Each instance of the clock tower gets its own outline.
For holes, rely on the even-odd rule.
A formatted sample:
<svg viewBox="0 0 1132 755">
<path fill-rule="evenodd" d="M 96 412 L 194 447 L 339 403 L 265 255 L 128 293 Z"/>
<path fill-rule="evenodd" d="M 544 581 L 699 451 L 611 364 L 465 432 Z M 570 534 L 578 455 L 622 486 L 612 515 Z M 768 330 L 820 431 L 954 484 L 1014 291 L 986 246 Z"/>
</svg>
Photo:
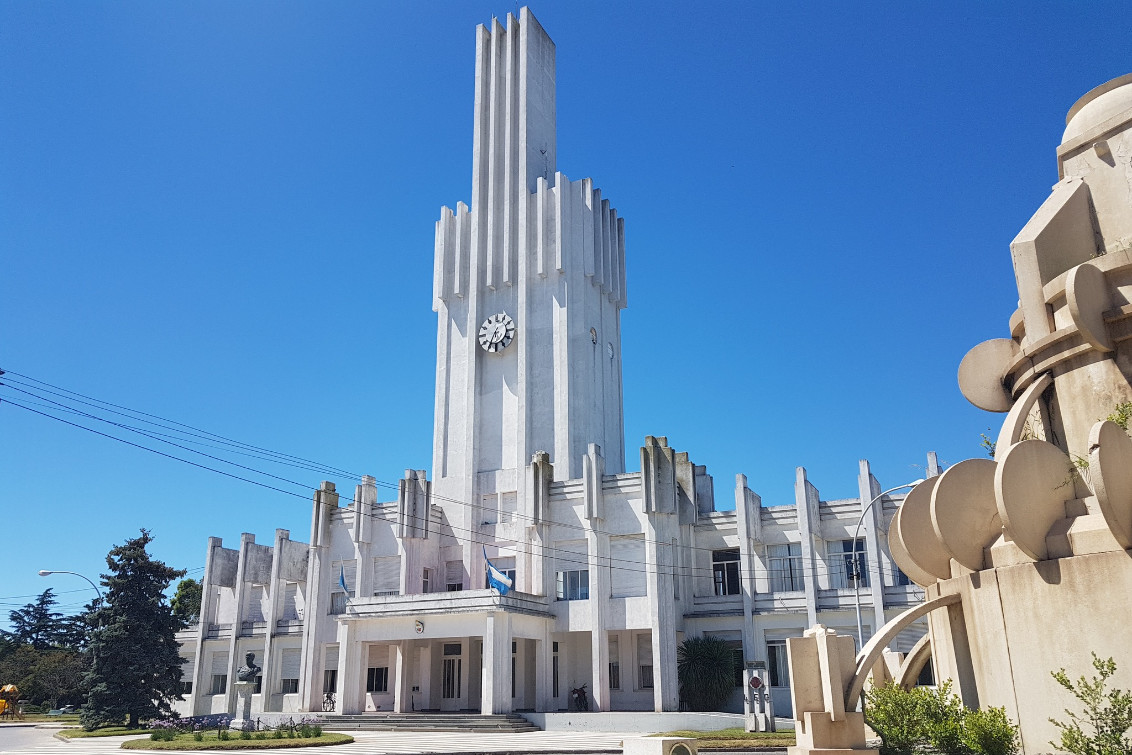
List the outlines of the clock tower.
<svg viewBox="0 0 1132 755">
<path fill-rule="evenodd" d="M 580 478 L 589 444 L 597 444 L 609 475 L 624 471 L 620 312 L 625 306 L 624 222 L 589 178 L 573 182 L 556 170 L 555 45 L 528 9 L 523 7 L 519 17 L 477 28 L 473 165 L 471 203 L 442 208 L 436 227 L 433 309 L 438 313 L 433 478 L 437 504 L 447 499 L 481 503 L 487 509 L 496 500 L 504 512 L 512 501 L 523 511 L 523 475 L 537 451 L 547 452 L 557 480 Z"/>
</svg>

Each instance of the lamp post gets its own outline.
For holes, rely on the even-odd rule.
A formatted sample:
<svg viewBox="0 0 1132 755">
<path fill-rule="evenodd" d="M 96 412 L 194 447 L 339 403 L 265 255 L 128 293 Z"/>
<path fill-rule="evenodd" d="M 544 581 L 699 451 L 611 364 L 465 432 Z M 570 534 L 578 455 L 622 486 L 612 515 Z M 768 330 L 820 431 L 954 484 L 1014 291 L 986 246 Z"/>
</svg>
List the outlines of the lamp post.
<svg viewBox="0 0 1132 755">
<path fill-rule="evenodd" d="M 101 603 L 102 598 L 102 594 L 101 592 L 95 583 L 85 576 L 77 572 L 60 570 L 39 570 L 39 576 L 44 577 L 55 574 L 70 574 L 81 578 L 87 581 L 96 592 Z"/>
<path fill-rule="evenodd" d="M 862 624 L 860 595 L 859 591 L 861 578 L 856 542 L 865 516 L 876 502 L 888 494 L 901 489 L 914 487 L 924 481 L 923 479 L 918 479 L 911 482 L 893 487 L 878 494 L 866 505 L 862 511 L 855 529 L 853 539 L 851 540 L 853 551 L 855 606 L 857 630 L 858 650 L 863 649 L 863 629 Z M 867 549 L 863 552 L 867 554 Z"/>
</svg>

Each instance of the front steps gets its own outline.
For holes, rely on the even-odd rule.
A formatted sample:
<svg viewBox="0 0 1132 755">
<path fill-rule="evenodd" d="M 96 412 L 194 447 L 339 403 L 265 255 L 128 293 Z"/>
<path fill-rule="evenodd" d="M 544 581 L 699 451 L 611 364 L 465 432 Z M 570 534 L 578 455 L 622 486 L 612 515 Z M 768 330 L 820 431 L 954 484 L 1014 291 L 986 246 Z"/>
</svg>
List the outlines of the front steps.
<svg viewBox="0 0 1132 755">
<path fill-rule="evenodd" d="M 518 714 L 494 715 L 485 715 L 470 713 L 417 713 L 401 714 L 382 712 L 364 714 L 344 715 L 324 713 L 319 716 L 324 730 L 335 731 L 463 731 L 471 732 L 504 733 L 540 731 L 537 727 Z"/>
</svg>

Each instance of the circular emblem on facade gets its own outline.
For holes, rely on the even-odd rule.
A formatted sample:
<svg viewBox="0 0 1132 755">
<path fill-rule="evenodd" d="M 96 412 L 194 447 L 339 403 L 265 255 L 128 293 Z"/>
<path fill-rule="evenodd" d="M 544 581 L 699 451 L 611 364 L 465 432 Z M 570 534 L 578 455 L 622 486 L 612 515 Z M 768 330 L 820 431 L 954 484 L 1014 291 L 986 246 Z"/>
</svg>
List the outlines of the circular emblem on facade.
<svg viewBox="0 0 1132 755">
<path fill-rule="evenodd" d="M 424 625 L 422 621 L 416 619 L 415 624 L 415 633 L 419 634 L 423 633 L 424 629 Z"/>
<path fill-rule="evenodd" d="M 513 340 L 516 328 L 513 320 L 505 313 L 500 313 L 491 316 L 486 319 L 479 330 L 478 339 L 481 346 L 484 350 L 493 353 L 500 351 L 507 347 Z"/>
</svg>

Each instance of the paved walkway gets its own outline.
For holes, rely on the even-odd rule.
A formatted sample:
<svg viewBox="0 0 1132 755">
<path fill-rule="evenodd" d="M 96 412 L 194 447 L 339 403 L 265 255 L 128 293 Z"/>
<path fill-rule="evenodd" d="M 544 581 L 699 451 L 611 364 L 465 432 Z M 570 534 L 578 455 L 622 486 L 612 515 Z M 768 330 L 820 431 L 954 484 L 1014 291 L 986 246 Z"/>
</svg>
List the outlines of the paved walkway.
<svg viewBox="0 0 1132 755">
<path fill-rule="evenodd" d="M 259 749 L 252 751 L 257 755 L 297 755 L 302 752 L 311 755 L 404 755 L 419 753 L 435 753 L 447 755 L 479 753 L 622 753 L 621 742 L 626 734 L 571 732 L 479 733 L 461 732 L 368 732 L 346 732 L 355 738 L 355 742 L 326 749 Z M 138 737 L 121 737 L 80 738 L 65 742 L 48 737 L 29 745 L 8 749 L 0 738 L 0 753 L 18 753 L 22 755 L 123 755 L 120 745 L 124 741 Z M 130 750 L 131 753 L 155 753 L 170 755 L 168 751 Z"/>
</svg>

